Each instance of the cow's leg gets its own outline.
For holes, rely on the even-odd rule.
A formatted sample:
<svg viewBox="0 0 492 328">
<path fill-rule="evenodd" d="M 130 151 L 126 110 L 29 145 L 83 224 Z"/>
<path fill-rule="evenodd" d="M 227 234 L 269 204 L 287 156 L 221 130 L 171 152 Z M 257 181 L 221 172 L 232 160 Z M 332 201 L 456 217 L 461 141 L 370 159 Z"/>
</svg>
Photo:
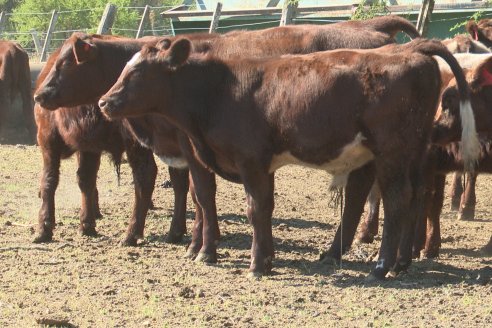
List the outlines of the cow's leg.
<svg viewBox="0 0 492 328">
<path fill-rule="evenodd" d="M 359 169 L 352 171 L 349 176 L 345 190 L 345 202 L 341 225 L 338 228 L 333 242 L 329 250 L 321 254 L 320 260 L 329 259 L 333 259 L 340 262 L 341 257 L 350 249 L 362 214 L 364 209 L 364 204 L 368 194 L 374 184 L 374 164 L 370 163 Z"/>
<path fill-rule="evenodd" d="M 379 219 L 379 211 L 381 199 L 381 195 L 379 189 L 378 184 L 374 183 L 370 191 L 367 201 L 369 206 L 369 210 L 366 216 L 361 225 L 360 231 L 357 240 L 362 243 L 371 243 L 374 241 L 374 237 L 378 235 Z"/>
<path fill-rule="evenodd" d="M 94 202 L 93 200 L 94 207 L 93 211 L 94 211 L 95 218 L 98 219 L 102 218 L 103 216 L 100 210 L 99 201 L 99 193 L 97 187 L 97 185 L 94 191 Z"/>
<path fill-rule="evenodd" d="M 186 253 L 185 257 L 192 259 L 196 257 L 202 246 L 203 242 L 202 231 L 203 233 L 203 211 L 197 200 L 194 186 L 192 178 L 190 178 L 190 183 L 189 187 L 191 196 L 195 207 L 195 217 L 192 230 L 192 239 L 190 244 L 187 249 L 187 253 Z"/>
<path fill-rule="evenodd" d="M 427 218 L 427 223 L 425 247 L 422 253 L 423 256 L 429 258 L 438 257 L 439 251 L 441 245 L 440 222 L 440 217 L 444 200 L 445 175 L 436 175 L 434 181 L 434 191 L 432 199 L 430 203 L 429 210 Z"/>
<path fill-rule="evenodd" d="M 402 227 L 406 227 L 410 219 L 410 204 L 412 196 L 412 188 L 409 177 L 409 168 L 405 165 L 390 165 L 392 161 L 388 159 L 387 162 L 380 160 L 377 163 L 377 180 L 379 184 L 382 196 L 384 207 L 384 220 L 382 241 L 376 266 L 370 275 L 378 279 L 383 279 L 391 268 L 395 265 L 398 248 L 402 231 Z M 393 159 L 394 163 L 398 159 Z"/>
<path fill-rule="evenodd" d="M 413 251 L 412 253 L 415 238 L 417 222 L 422 222 L 425 217 L 425 204 L 427 186 L 426 183 L 426 175 L 430 171 L 425 169 L 427 165 L 427 156 L 423 156 L 420 160 L 414 160 L 411 166 L 410 184 L 411 186 L 411 195 L 410 206 L 408 210 L 409 215 L 406 219 L 404 216 L 401 224 L 401 236 L 399 245 L 399 249 L 395 265 L 392 270 L 397 274 L 403 271 L 406 271 L 411 264 L 413 256 Z"/>
<path fill-rule="evenodd" d="M 216 186 L 215 175 L 202 166 L 194 160 L 188 161 L 193 182 L 196 199 L 199 207 L 201 207 L 202 220 L 202 245 L 195 259 L 196 262 L 216 263 L 217 259 L 216 249 L 220 238 L 220 234 L 218 224 L 215 198 L 216 192 Z M 199 236 L 194 236 L 193 240 L 199 240 Z M 190 247 L 196 247 L 196 245 L 192 246 L 190 245 L 189 250 L 194 250 Z M 195 230 L 194 228 L 194 233 L 199 233 Z M 199 227 L 200 222 L 196 223 Z"/>
<path fill-rule="evenodd" d="M 261 169 L 248 168 L 242 170 L 241 178 L 242 178 L 247 196 L 248 203 L 247 216 L 253 226 L 253 239 L 251 251 L 251 257 L 250 274 L 254 276 L 259 276 L 270 273 L 272 268 L 272 261 L 274 257 L 274 252 L 271 220 L 274 206 L 274 175 L 262 171 Z"/>
<path fill-rule="evenodd" d="M 483 254 L 488 256 L 492 256 L 492 235 L 489 241 L 481 250 Z"/>
<path fill-rule="evenodd" d="M 462 178 L 462 174 L 459 172 L 455 172 L 453 175 L 451 186 L 450 195 L 449 193 L 451 200 L 450 209 L 453 211 L 459 211 L 460 209 L 460 204 L 463 191 Z"/>
<path fill-rule="evenodd" d="M 39 212 L 37 234 L 33 241 L 33 242 L 37 243 L 52 241 L 53 231 L 55 227 L 55 193 L 59 182 L 60 164 L 61 156 L 59 147 L 52 145 L 47 145 L 40 143 L 43 160 L 43 169 L 39 194 L 42 201 L 42 204 Z"/>
<path fill-rule="evenodd" d="M 186 232 L 186 205 L 189 186 L 189 169 L 180 169 L 169 167 L 169 173 L 174 193 L 174 212 L 169 232 L 165 242 L 172 243 L 176 243 L 181 242 L 183 237 Z"/>
<path fill-rule="evenodd" d="M 127 155 L 128 161 L 132 170 L 135 192 L 133 212 L 128 227 L 126 237 L 121 243 L 124 246 L 136 246 L 138 238 L 143 238 L 144 234 L 145 219 L 150 206 L 156 178 L 157 174 L 157 169 L 152 152 L 147 149 L 142 147 L 133 140 L 126 140 L 125 150 Z"/>
<path fill-rule="evenodd" d="M 434 195 L 434 177 L 432 177 L 431 180 L 426 181 L 426 185 L 423 208 L 423 213 L 417 217 L 416 221 L 415 234 L 413 246 L 413 258 L 419 258 L 421 250 L 424 248 L 426 237 L 427 221 L 430 214 L 431 209 Z"/>
<path fill-rule="evenodd" d="M 94 211 L 96 205 L 94 201 L 96 194 L 95 192 L 96 188 L 97 173 L 99 169 L 100 163 L 101 153 L 85 152 L 80 151 L 78 154 L 79 167 L 77 173 L 78 184 L 82 195 L 82 200 L 80 212 L 80 231 L 82 235 L 91 236 L 97 236 L 96 227 L 96 214 Z"/>
<path fill-rule="evenodd" d="M 465 173 L 466 181 L 465 189 L 461 197 L 461 203 L 459 208 L 458 219 L 461 220 L 474 220 L 476 200 L 475 187 L 476 189 L 476 181 L 478 173 Z"/>
</svg>

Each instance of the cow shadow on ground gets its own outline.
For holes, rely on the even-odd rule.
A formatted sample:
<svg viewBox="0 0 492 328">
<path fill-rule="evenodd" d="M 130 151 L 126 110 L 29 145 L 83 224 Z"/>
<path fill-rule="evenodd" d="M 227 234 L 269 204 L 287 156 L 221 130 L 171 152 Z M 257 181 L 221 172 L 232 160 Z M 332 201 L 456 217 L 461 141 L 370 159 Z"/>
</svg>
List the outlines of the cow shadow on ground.
<svg viewBox="0 0 492 328">
<path fill-rule="evenodd" d="M 335 228 L 334 225 L 327 223 L 308 218 L 272 218 L 272 224 L 273 228 L 274 228 L 280 225 L 285 225 L 286 227 L 299 228 L 310 228 L 331 229 Z M 239 215 L 230 213 L 219 216 L 219 222 L 228 222 L 244 223 L 249 224 L 248 218 L 244 215 Z"/>
</svg>

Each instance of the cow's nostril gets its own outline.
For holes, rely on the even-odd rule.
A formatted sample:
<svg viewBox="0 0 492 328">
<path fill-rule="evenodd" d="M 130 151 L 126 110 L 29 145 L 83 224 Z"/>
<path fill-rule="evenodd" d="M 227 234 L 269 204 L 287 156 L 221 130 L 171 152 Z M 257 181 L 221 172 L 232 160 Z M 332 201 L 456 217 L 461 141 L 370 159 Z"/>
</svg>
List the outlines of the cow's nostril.
<svg viewBox="0 0 492 328">
<path fill-rule="evenodd" d="M 100 99 L 98 103 L 99 107 L 102 109 L 106 106 L 107 102 L 105 101 L 106 100 Z"/>
<path fill-rule="evenodd" d="M 37 94 L 35 94 L 34 97 L 34 101 L 38 103 L 42 100 L 42 99 L 41 95 Z"/>
</svg>

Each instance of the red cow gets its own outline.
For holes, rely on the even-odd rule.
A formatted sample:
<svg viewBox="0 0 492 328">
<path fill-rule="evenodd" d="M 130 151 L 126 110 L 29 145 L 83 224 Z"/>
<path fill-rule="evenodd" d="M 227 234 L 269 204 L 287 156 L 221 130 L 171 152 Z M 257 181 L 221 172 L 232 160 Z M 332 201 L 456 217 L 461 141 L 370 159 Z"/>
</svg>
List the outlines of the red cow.
<svg viewBox="0 0 492 328">
<path fill-rule="evenodd" d="M 4 123 L 6 115 L 8 112 L 16 95 L 19 94 L 22 100 L 22 111 L 25 124 L 31 138 L 34 140 L 36 135 L 36 127 L 34 122 L 32 96 L 31 95 L 31 82 L 29 64 L 29 58 L 27 54 L 18 44 L 8 41 L 0 40 L 0 129 Z"/>
<path fill-rule="evenodd" d="M 334 181 L 343 184 L 351 171 L 373 161 L 385 206 L 385 229 L 378 262 L 371 275 L 382 279 L 392 267 L 397 273 L 411 264 L 412 224 L 419 212 L 423 186 L 421 165 L 425 155 L 441 86 L 438 66 L 431 56 L 439 55 L 449 63 L 459 82 L 462 108 L 464 156 L 467 167 L 473 167 L 478 147 L 466 82 L 458 63 L 442 44 L 436 41 L 417 40 L 405 45 L 391 45 L 375 50 L 342 50 L 267 59 L 221 60 L 212 56 L 190 56 L 191 44 L 186 38 L 173 43 L 168 52 L 147 46 L 131 60 L 114 86 L 99 100 L 99 107 L 110 119 L 154 113 L 161 114 L 187 134 L 190 144 L 184 150 L 199 160 L 203 165 L 229 180 L 243 183 L 247 193 L 248 215 L 254 230 L 250 271 L 254 274 L 269 273 L 274 255 L 271 224 L 275 170 L 286 164 L 296 164 L 323 169 L 335 175 Z M 199 201 L 212 197 L 211 192 L 196 189 Z M 210 204 L 203 201 L 202 206 L 206 211 Z M 190 172 L 195 180 L 194 169 L 190 166 Z M 402 246 L 397 258 L 398 245 Z"/>
<path fill-rule="evenodd" d="M 99 209 L 96 179 L 102 152 L 109 152 L 118 172 L 122 154 L 125 151 L 132 170 L 135 187 L 135 204 L 132 217 L 124 243 L 133 244 L 139 236 L 143 235 L 143 221 L 150 205 L 157 170 L 151 151 L 144 148 L 123 128 L 121 122 L 110 122 L 103 117 L 96 104 L 71 107 L 63 106 L 56 111 L 48 112 L 36 103 L 35 110 L 36 122 L 38 126 L 37 140 L 43 155 L 43 172 L 41 181 L 40 194 L 42 204 L 39 214 L 38 233 L 33 242 L 44 242 L 52 240 L 55 223 L 55 209 L 54 198 L 59 179 L 60 160 L 78 152 L 79 167 L 77 171 L 78 183 L 82 193 L 82 204 L 80 214 L 80 230 L 82 234 L 91 236 L 96 234 L 96 218 L 101 216 Z M 56 67 L 56 59 L 66 51 L 62 48 L 51 55 L 40 75 L 38 81 L 38 89 L 49 73 L 52 67 Z M 100 83 L 94 76 L 88 75 L 84 77 L 89 79 L 92 84 Z M 77 93 L 79 89 L 71 89 L 70 92 Z M 109 66 L 106 71 L 110 70 Z"/>
<path fill-rule="evenodd" d="M 397 16 L 386 16 L 362 22 L 356 21 L 344 22 L 323 26 L 305 25 L 274 28 L 258 31 L 246 31 L 232 32 L 222 36 L 195 34 L 189 35 L 193 42 L 196 51 L 210 53 L 223 57 L 272 55 L 285 53 L 308 52 L 323 49 L 331 49 L 344 46 L 351 47 L 375 47 L 394 42 L 394 35 L 401 30 L 413 37 L 418 37 L 418 33 L 410 22 Z M 74 35 L 66 43 L 64 47 L 76 50 L 75 44 L 85 42 L 91 55 L 80 65 L 73 60 L 73 54 L 68 51 L 58 59 L 58 74 L 51 75 L 35 95 L 35 99 L 48 107 L 59 105 L 78 105 L 89 99 L 100 96 L 109 89 L 108 83 L 114 83 L 124 66 L 121 62 L 118 70 L 112 56 L 130 59 L 135 51 L 117 45 L 112 41 L 93 39 L 88 36 Z M 181 155 L 176 149 L 179 144 L 175 130 L 165 119 L 152 116 L 139 119 L 128 119 L 127 126 L 138 139 L 161 157 L 171 157 L 175 159 Z M 216 261 L 215 247 L 219 234 L 214 211 L 204 214 L 211 216 L 205 225 L 202 219 L 202 211 L 198 203 L 197 214 L 194 227 L 192 242 L 188 250 L 188 256 L 193 257 L 200 253 L 196 260 L 209 261 Z M 201 182 L 208 180 L 208 189 L 215 190 L 215 179 L 207 170 L 203 170 Z M 363 208 L 347 203 L 346 215 L 360 216 Z M 96 84 L 80 77 L 99 73 L 99 79 L 106 78 L 104 83 Z M 114 67 L 110 74 L 101 75 L 99 68 L 108 66 Z M 186 160 L 196 167 L 195 171 L 200 170 L 200 165 L 191 157 Z M 80 91 L 76 93 L 64 92 L 65 88 L 75 88 Z M 168 47 L 172 40 L 166 40 Z M 202 241 L 202 231 L 206 236 Z M 175 147 L 170 153 L 169 147 Z M 184 221 L 179 226 L 184 228 Z M 251 46 L 243 47 L 246 43 Z"/>
<path fill-rule="evenodd" d="M 467 23 L 465 27 L 466 31 L 470 34 L 473 39 L 480 42 L 486 46 L 486 47 L 491 48 L 492 46 L 492 19 L 481 19 L 478 23 L 473 20 L 471 20 Z"/>
</svg>

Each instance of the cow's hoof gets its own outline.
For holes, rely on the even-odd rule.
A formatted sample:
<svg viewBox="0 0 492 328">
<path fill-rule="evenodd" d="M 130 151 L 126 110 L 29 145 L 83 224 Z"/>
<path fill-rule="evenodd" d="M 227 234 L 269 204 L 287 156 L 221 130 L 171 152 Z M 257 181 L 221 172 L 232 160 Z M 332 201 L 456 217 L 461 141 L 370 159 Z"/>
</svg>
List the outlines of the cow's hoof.
<svg viewBox="0 0 492 328">
<path fill-rule="evenodd" d="M 389 270 L 384 268 L 376 268 L 372 270 L 372 271 L 366 279 L 366 281 L 370 282 L 371 281 L 383 281 L 385 278 Z"/>
<path fill-rule="evenodd" d="M 439 248 L 431 248 L 427 249 L 424 249 L 421 253 L 421 257 L 427 259 L 437 258 L 439 255 Z"/>
<path fill-rule="evenodd" d="M 215 253 L 213 254 L 211 254 L 203 252 L 199 252 L 197 256 L 195 257 L 194 261 L 198 263 L 198 262 L 207 263 L 216 263 L 217 261 L 217 257 Z"/>
<path fill-rule="evenodd" d="M 53 235 L 52 232 L 42 231 L 44 232 L 40 232 L 33 240 L 33 243 L 44 243 L 51 242 L 52 240 Z"/>
<path fill-rule="evenodd" d="M 170 232 L 167 236 L 165 240 L 166 243 L 175 244 L 181 243 L 183 240 L 183 238 L 184 234 L 178 234 Z"/>
<path fill-rule="evenodd" d="M 102 213 L 98 210 L 97 210 L 95 214 L 95 218 L 98 219 L 102 219 L 103 217 Z"/>
<path fill-rule="evenodd" d="M 462 211 L 464 212 L 459 212 L 457 216 L 457 219 L 461 221 L 473 221 L 474 219 L 474 213 L 471 213 L 467 211 Z"/>
<path fill-rule="evenodd" d="M 328 251 L 327 252 L 323 252 L 320 256 L 320 257 L 319 261 L 323 264 L 332 265 L 338 265 L 340 261 L 340 260 L 333 256 L 332 252 Z"/>
<path fill-rule="evenodd" d="M 137 240 L 139 239 L 129 236 L 120 242 L 120 246 L 125 247 L 133 247 L 137 246 Z"/>
<path fill-rule="evenodd" d="M 194 260 L 197 256 L 198 252 L 190 245 L 187 250 L 184 256 L 184 258 L 191 259 L 189 260 Z"/>
<path fill-rule="evenodd" d="M 91 237 L 97 237 L 98 235 L 97 231 L 96 231 L 95 227 L 84 227 L 80 229 L 80 231 L 81 235 Z"/>
<path fill-rule="evenodd" d="M 247 276 L 248 278 L 253 280 L 257 280 L 261 279 L 264 275 L 264 273 L 260 272 L 253 271 L 249 271 L 247 274 Z"/>
<path fill-rule="evenodd" d="M 374 235 L 370 233 L 366 232 L 368 233 L 362 233 L 357 237 L 357 241 L 360 243 L 370 244 L 374 242 Z"/>
</svg>

